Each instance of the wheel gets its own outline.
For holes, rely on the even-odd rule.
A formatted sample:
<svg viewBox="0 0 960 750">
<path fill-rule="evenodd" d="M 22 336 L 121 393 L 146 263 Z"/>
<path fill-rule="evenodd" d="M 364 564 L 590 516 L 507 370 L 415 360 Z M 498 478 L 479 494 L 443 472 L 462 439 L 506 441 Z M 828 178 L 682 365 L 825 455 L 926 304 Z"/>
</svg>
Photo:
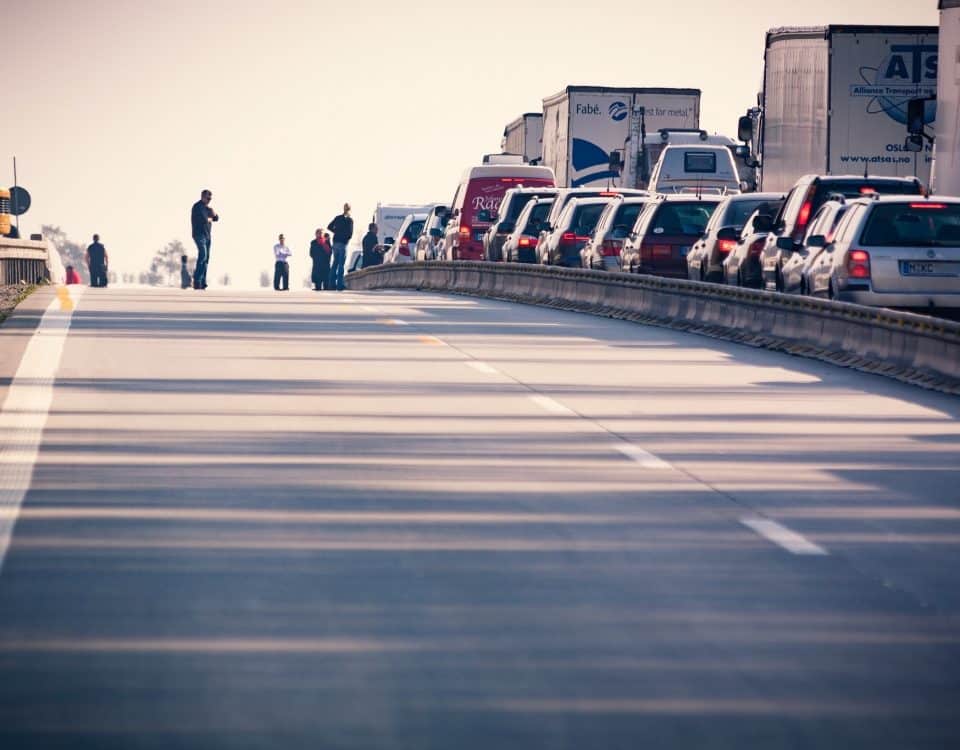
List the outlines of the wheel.
<svg viewBox="0 0 960 750">
<path fill-rule="evenodd" d="M 838 296 L 835 286 L 835 281 L 831 278 L 829 283 L 828 290 L 828 298 L 831 300 L 836 300 Z"/>
<path fill-rule="evenodd" d="M 741 272 L 739 268 L 737 271 L 736 284 L 737 287 L 744 287 L 742 272 Z"/>
<path fill-rule="evenodd" d="M 775 271 L 775 290 L 778 292 L 784 292 L 785 285 L 782 273 L 782 267 L 778 265 Z"/>
<path fill-rule="evenodd" d="M 700 281 L 704 283 L 708 281 L 707 274 L 704 262 L 701 261 L 699 276 L 700 277 Z"/>
</svg>

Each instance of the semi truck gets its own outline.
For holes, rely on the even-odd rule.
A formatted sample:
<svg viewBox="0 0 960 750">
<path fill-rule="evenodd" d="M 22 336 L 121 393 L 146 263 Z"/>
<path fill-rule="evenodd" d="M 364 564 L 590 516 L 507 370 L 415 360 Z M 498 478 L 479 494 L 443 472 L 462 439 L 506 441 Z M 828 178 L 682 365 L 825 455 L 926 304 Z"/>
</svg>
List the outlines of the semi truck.
<svg viewBox="0 0 960 750">
<path fill-rule="evenodd" d="M 621 172 L 611 164 L 610 153 L 616 151 L 623 152 L 637 120 L 637 113 L 642 111 L 646 129 L 651 134 L 663 129 L 699 129 L 701 90 L 689 88 L 614 88 L 595 86 L 568 86 L 560 92 L 543 100 L 543 165 L 554 169 L 558 187 L 603 186 L 609 184 L 620 186 Z"/>
<path fill-rule="evenodd" d="M 510 123 L 505 127 L 501 144 L 501 148 L 504 153 L 523 155 L 525 163 L 538 164 L 542 157 L 543 113 L 525 113 Z"/>
<path fill-rule="evenodd" d="M 887 176 L 914 176 L 928 183 L 932 158 L 932 146 L 915 155 L 904 146 L 909 100 L 930 97 L 923 116 L 927 124 L 935 120 L 938 59 L 938 28 L 927 26 L 858 26 L 832 25 L 815 27 L 772 28 L 766 35 L 762 88 L 757 105 L 740 118 L 738 135 L 750 148 L 750 162 L 759 169 L 760 190 L 785 191 L 806 174 L 847 174 Z"/>
</svg>

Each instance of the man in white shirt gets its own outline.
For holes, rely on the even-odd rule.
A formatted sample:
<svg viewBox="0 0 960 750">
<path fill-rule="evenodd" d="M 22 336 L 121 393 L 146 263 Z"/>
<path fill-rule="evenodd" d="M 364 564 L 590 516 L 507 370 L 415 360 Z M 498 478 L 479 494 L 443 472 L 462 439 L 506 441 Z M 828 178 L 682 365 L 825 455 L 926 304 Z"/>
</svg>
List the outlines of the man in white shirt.
<svg viewBox="0 0 960 750">
<path fill-rule="evenodd" d="M 292 255 L 292 251 L 285 245 L 284 234 L 279 234 L 279 241 L 273 248 L 275 259 L 274 290 L 279 291 L 289 291 L 289 268 L 287 259 Z"/>
</svg>

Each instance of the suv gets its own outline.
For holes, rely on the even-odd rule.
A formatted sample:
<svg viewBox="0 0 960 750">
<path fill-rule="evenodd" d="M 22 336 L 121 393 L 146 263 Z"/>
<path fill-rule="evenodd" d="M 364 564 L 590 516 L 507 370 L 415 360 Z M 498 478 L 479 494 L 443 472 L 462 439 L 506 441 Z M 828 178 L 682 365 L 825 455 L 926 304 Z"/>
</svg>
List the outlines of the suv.
<svg viewBox="0 0 960 750">
<path fill-rule="evenodd" d="M 427 214 L 410 214 L 405 219 L 398 232 L 399 238 L 384 257 L 384 263 L 410 263 L 413 259 L 413 249 L 427 218 Z"/>
<path fill-rule="evenodd" d="M 514 230 L 516 221 L 526 204 L 534 197 L 552 196 L 557 192 L 557 188 L 539 187 L 518 187 L 507 190 L 500 205 L 498 213 L 494 223 L 484 235 L 483 240 L 484 253 L 486 260 L 496 262 L 505 260 L 503 246 L 509 236 Z"/>
<path fill-rule="evenodd" d="M 676 194 L 662 196 L 648 204 L 641 213 L 621 252 L 621 268 L 626 271 L 680 278 L 687 278 L 686 257 L 691 247 L 703 234 L 709 221 L 721 198 L 717 196 L 700 196 Z"/>
<path fill-rule="evenodd" d="M 538 245 L 538 254 L 542 263 L 546 265 L 556 265 L 577 268 L 581 267 L 581 250 L 595 228 L 600 216 L 607 204 L 611 201 L 611 197 L 578 197 L 570 200 L 559 216 L 545 240 L 541 240 Z"/>
<path fill-rule="evenodd" d="M 916 178 L 806 175 L 799 180 L 789 192 L 783 206 L 774 220 L 773 231 L 768 238 L 761 257 L 761 265 L 764 288 L 773 291 L 783 291 L 782 265 L 787 254 L 794 252 L 800 248 L 810 221 L 831 195 L 840 195 L 850 199 L 879 194 L 922 195 L 924 186 Z"/>
<path fill-rule="evenodd" d="M 442 258 L 442 242 L 445 226 L 449 212 L 448 206 L 439 205 L 434 207 L 428 216 L 416 241 L 414 253 L 414 259 L 418 261 L 431 260 L 437 260 Z"/>
<path fill-rule="evenodd" d="M 527 202 L 516 221 L 514 229 L 508 237 L 502 248 L 504 260 L 508 262 L 537 263 L 537 246 L 540 226 L 549 212 L 553 202 L 553 196 L 552 197 L 535 198 Z"/>
</svg>

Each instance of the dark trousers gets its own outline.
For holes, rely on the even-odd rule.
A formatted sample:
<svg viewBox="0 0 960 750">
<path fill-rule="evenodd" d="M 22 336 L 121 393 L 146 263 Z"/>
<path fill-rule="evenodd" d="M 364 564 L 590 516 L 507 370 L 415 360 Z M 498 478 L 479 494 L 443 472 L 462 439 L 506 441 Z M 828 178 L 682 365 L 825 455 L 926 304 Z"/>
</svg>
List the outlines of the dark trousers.
<svg viewBox="0 0 960 750">
<path fill-rule="evenodd" d="M 210 237 L 200 237 L 194 236 L 194 240 L 198 250 L 198 255 L 193 278 L 194 288 L 200 288 L 207 287 L 206 279 L 207 267 L 209 262 L 211 242 Z"/>
<path fill-rule="evenodd" d="M 328 290 L 331 288 L 330 283 L 330 256 L 324 258 L 319 260 L 315 259 L 313 263 L 311 278 L 314 285 L 315 290 Z"/>
<path fill-rule="evenodd" d="M 94 287 L 107 287 L 107 270 L 105 264 L 93 262 L 90 266 L 91 286 Z"/>
<path fill-rule="evenodd" d="M 287 262 L 283 261 L 276 261 L 275 265 L 274 284 L 274 289 L 279 291 L 282 290 L 288 290 L 289 286 L 289 267 Z"/>
</svg>

